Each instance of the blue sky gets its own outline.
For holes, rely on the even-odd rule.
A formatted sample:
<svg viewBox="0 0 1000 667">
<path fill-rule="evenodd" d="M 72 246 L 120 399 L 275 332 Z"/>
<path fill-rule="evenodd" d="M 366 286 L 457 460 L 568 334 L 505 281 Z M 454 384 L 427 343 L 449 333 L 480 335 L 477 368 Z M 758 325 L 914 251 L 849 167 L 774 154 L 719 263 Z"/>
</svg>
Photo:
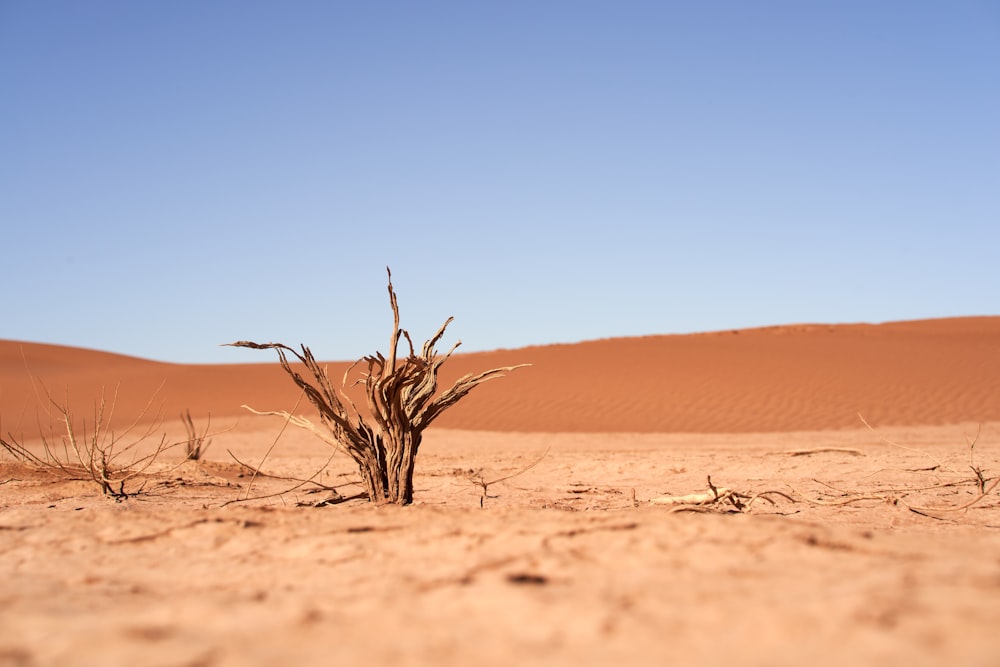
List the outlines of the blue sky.
<svg viewBox="0 0 1000 667">
<path fill-rule="evenodd" d="M 861 322 L 1000 313 L 1000 5 L 994 2 L 556 2 L 148 2 L 0 0 L 0 204 L 3 292 L 1 338 L 68 344 L 175 362 L 273 361 L 268 354 L 218 346 L 237 339 L 307 344 L 323 359 L 352 359 L 385 346 L 391 324 L 384 269 L 391 265 L 405 327 L 421 342 L 452 314 L 451 337 L 469 351 L 619 336 L 689 332 L 801 322 Z"/>
</svg>

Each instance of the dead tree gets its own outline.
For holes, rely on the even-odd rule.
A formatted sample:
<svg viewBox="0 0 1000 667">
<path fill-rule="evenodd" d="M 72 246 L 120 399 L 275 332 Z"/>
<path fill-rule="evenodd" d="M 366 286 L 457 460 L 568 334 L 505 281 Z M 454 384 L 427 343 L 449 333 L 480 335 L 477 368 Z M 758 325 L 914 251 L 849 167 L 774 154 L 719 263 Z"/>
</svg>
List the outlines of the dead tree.
<svg viewBox="0 0 1000 667">
<path fill-rule="evenodd" d="M 453 318 L 448 319 L 416 355 L 409 333 L 400 328 L 397 298 L 387 269 L 389 295 L 394 321 L 387 359 L 379 352 L 359 359 L 345 374 L 339 391 L 334 388 L 325 368 L 318 363 L 308 347 L 300 344 L 300 352 L 280 343 L 234 342 L 231 346 L 276 350 L 282 367 L 318 411 L 325 433 L 308 419 L 285 412 L 263 413 L 283 416 L 293 424 L 311 431 L 329 443 L 341 446 L 357 464 L 364 488 L 373 503 L 411 504 L 413 497 L 413 477 L 415 462 L 424 430 L 447 409 L 463 398 L 475 387 L 523 366 L 504 367 L 462 377 L 448 390 L 438 393 L 438 372 L 461 342 L 457 343 L 441 357 L 435 348 Z M 358 382 L 364 384 L 369 417 L 362 415 L 346 393 L 349 373 L 359 366 L 363 368 Z M 397 353 L 401 337 L 405 338 L 409 346 L 409 354 L 400 360 Z M 299 373 L 289 362 L 289 353 L 305 367 L 306 373 Z"/>
</svg>

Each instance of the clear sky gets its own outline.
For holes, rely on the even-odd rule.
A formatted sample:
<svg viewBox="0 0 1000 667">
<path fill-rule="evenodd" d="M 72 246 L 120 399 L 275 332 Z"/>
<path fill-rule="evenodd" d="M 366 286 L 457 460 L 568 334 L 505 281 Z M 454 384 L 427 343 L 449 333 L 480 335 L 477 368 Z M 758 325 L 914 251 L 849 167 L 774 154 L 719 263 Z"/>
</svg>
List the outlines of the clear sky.
<svg viewBox="0 0 1000 667">
<path fill-rule="evenodd" d="M 341 2 L 0 0 L 0 215 L 3 280 L 0 338 L 75 345 L 176 362 L 274 361 L 269 353 L 218 347 L 236 339 L 308 344 L 321 359 L 351 359 L 385 347 L 391 327 L 384 268 L 391 265 L 404 325 L 419 345 L 451 314 L 449 343 L 461 338 L 466 351 L 622 336 L 703 331 L 800 322 L 868 322 L 1000 313 L 1000 4 L 994 1 L 569 1 Z"/>
</svg>

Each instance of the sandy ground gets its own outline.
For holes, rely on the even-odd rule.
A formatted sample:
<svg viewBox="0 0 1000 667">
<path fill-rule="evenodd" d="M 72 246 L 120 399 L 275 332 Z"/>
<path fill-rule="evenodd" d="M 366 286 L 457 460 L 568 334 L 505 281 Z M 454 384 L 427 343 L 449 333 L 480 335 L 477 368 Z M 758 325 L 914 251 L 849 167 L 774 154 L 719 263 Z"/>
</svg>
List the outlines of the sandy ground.
<svg viewBox="0 0 1000 667">
<path fill-rule="evenodd" d="M 212 443 L 197 466 L 175 448 L 161 454 L 148 472 L 123 486 L 127 500 L 105 498 L 97 485 L 29 466 L 0 450 L 0 665 L 203 666 L 272 665 L 706 665 L 1000 665 L 1000 316 L 871 325 L 795 326 L 684 336 L 653 336 L 460 355 L 449 360 L 443 380 L 493 367 L 530 362 L 532 366 L 478 388 L 430 429 L 418 456 L 414 505 L 376 507 L 356 497 L 358 476 L 347 456 L 272 417 L 253 417 L 239 406 L 296 411 L 297 391 L 266 353 L 259 364 L 184 366 L 56 346 L 0 340 L 0 434 L 40 453 L 39 433 L 58 428 L 45 395 L 70 408 L 79 429 L 93 428 L 95 401 L 119 390 L 111 426 L 123 445 L 130 441 L 122 429 L 134 419 L 154 430 L 138 449 L 185 437 L 177 415 L 188 409 L 200 430 L 211 421 Z M 701 507 L 664 505 L 653 499 L 707 492 L 709 479 L 742 495 Z M 255 477 L 237 459 L 266 472 Z M 348 364 L 331 363 L 337 378 Z"/>
<path fill-rule="evenodd" d="M 135 482 L 143 491 L 122 503 L 104 498 L 93 484 L 62 480 L 9 463 L 0 468 L 0 549 L 5 577 L 0 599 L 0 665 L 276 665 L 280 664 L 507 665 L 515 664 L 1000 665 L 1000 493 L 995 491 L 964 511 L 945 511 L 979 498 L 970 463 L 994 477 L 1000 469 L 1000 423 L 984 423 L 973 450 L 968 443 L 980 425 L 727 435 L 683 434 L 519 434 L 438 429 L 429 431 L 418 461 L 415 505 L 376 507 L 357 499 L 329 505 L 339 493 L 270 476 L 253 479 L 232 455 L 279 477 L 313 479 L 347 497 L 358 490 L 350 461 L 310 436 L 262 417 L 215 436 L 201 466 L 189 462 Z M 794 499 L 757 500 L 741 512 L 679 512 L 649 499 L 705 490 L 708 474 L 713 482 L 748 494 L 779 489 Z M 537 465 L 483 492 L 473 479 L 488 481 L 515 473 L 537 461 Z"/>
</svg>

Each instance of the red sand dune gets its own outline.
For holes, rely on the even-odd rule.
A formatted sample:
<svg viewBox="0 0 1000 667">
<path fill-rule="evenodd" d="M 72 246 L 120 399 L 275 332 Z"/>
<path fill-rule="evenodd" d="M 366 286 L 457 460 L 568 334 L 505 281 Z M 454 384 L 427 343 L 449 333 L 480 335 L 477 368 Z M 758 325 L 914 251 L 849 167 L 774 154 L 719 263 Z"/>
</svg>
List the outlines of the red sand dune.
<svg viewBox="0 0 1000 667">
<path fill-rule="evenodd" d="M 800 325 L 700 334 L 624 338 L 457 355 L 444 366 L 444 384 L 463 374 L 494 367 L 526 363 L 532 365 L 480 387 L 438 421 L 438 426 L 479 430 L 559 432 L 762 432 L 829 429 L 859 426 L 858 412 L 878 425 L 939 424 L 1000 420 L 1000 317 L 975 317 L 865 325 Z M 60 403 L 66 398 L 77 417 L 90 417 L 103 387 L 108 399 L 119 386 L 115 424 L 134 420 L 162 383 L 149 417 L 158 410 L 169 420 L 188 408 L 198 420 L 210 412 L 214 420 L 248 415 L 239 407 L 245 403 L 262 410 L 292 409 L 299 393 L 275 363 L 224 365 L 188 365 L 168 364 L 83 349 L 0 340 L 0 415 L 3 432 L 31 434 L 44 417 L 45 386 Z M 330 363 L 331 375 L 338 381 L 348 363 Z M 262 362 L 275 359 L 269 352 L 261 351 Z"/>
</svg>

